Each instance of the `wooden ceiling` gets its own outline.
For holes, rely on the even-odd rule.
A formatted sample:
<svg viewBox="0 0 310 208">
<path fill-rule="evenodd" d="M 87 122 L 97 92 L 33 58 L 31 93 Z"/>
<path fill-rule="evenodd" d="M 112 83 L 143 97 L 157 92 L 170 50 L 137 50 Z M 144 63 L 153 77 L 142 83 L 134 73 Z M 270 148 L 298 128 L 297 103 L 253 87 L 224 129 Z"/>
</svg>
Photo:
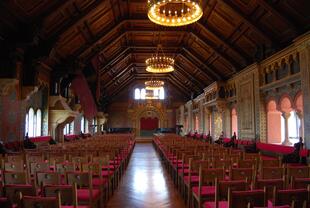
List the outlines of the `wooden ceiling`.
<svg viewBox="0 0 310 208">
<path fill-rule="evenodd" d="M 203 0 L 204 15 L 198 22 L 188 26 L 175 28 L 162 27 L 154 24 L 147 19 L 147 9 L 146 0 L 8 0 L 0 2 L 0 41 L 2 45 L 13 45 L 17 47 L 24 47 L 27 52 L 32 54 L 33 59 L 43 61 L 51 67 L 55 72 L 72 73 L 76 62 L 83 63 L 85 70 L 89 70 L 100 79 L 102 96 L 109 98 L 119 94 L 134 83 L 149 79 L 150 75 L 145 72 L 145 59 L 155 52 L 157 44 L 163 45 L 164 53 L 176 57 L 176 72 L 164 75 L 156 75 L 167 82 L 175 90 L 180 92 L 184 99 L 188 99 L 192 95 L 198 95 L 204 88 L 214 81 L 227 79 L 234 74 L 253 62 L 261 60 L 286 46 L 297 36 L 309 30 L 310 22 L 310 0 Z M 68 66 L 72 67 L 68 71 Z"/>
</svg>

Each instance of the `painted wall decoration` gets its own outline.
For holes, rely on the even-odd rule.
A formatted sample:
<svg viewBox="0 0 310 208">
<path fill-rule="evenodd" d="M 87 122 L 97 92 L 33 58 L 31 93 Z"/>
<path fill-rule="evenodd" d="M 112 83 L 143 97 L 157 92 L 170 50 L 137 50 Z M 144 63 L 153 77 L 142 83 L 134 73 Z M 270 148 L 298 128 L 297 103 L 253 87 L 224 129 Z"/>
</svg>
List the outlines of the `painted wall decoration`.
<svg viewBox="0 0 310 208">
<path fill-rule="evenodd" d="M 9 141 L 15 141 L 20 139 L 20 135 L 21 127 L 20 125 L 21 121 L 21 103 L 18 99 L 17 94 L 17 86 L 15 91 L 14 89 L 9 95 L 0 97 L 0 113 L 1 117 L 0 126 L 0 139 L 4 141 L 4 142 Z"/>
<path fill-rule="evenodd" d="M 223 130 L 223 123 L 221 114 L 217 111 L 214 111 L 213 116 L 214 114 L 214 139 L 217 140 L 221 134 L 221 133 Z"/>
</svg>

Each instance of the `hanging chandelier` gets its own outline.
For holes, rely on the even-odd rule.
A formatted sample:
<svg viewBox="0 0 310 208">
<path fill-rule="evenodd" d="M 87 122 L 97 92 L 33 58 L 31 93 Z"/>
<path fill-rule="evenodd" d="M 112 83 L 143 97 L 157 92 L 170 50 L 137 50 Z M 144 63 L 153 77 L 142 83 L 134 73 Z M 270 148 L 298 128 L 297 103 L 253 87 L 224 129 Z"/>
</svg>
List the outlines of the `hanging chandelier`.
<svg viewBox="0 0 310 208">
<path fill-rule="evenodd" d="M 175 62 L 173 58 L 165 56 L 162 49 L 162 46 L 159 44 L 157 48 L 156 54 L 152 55 L 152 57 L 147 59 L 146 60 L 146 71 L 153 73 L 168 73 L 174 71 L 174 62 Z M 162 53 L 162 54 L 159 53 L 160 49 Z"/>
<path fill-rule="evenodd" d="M 156 80 L 149 80 L 151 81 L 146 81 L 145 84 L 145 89 L 148 90 L 156 90 L 162 88 L 164 85 L 164 81 Z"/>
<path fill-rule="evenodd" d="M 165 26 L 182 26 L 190 24 L 195 22 L 199 20 L 202 16 L 203 12 L 201 4 L 201 0 L 148 0 L 148 16 L 151 21 L 157 24 Z"/>
</svg>

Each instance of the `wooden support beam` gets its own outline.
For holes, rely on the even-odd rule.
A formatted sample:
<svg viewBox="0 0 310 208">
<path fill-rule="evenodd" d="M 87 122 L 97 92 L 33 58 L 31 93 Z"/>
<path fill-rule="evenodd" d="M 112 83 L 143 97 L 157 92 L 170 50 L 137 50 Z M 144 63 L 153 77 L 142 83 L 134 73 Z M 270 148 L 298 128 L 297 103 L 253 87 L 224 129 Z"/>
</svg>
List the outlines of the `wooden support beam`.
<svg viewBox="0 0 310 208">
<path fill-rule="evenodd" d="M 279 45 L 279 41 L 278 41 L 273 38 L 272 39 L 272 35 L 263 30 L 256 25 L 253 21 L 248 18 L 250 17 L 245 16 L 241 10 L 230 2 L 226 0 L 217 0 L 218 2 L 227 7 L 235 13 L 233 14 L 235 14 L 241 18 L 243 22 L 244 22 L 252 29 L 258 34 L 264 38 L 270 45 L 278 46 Z"/>
</svg>

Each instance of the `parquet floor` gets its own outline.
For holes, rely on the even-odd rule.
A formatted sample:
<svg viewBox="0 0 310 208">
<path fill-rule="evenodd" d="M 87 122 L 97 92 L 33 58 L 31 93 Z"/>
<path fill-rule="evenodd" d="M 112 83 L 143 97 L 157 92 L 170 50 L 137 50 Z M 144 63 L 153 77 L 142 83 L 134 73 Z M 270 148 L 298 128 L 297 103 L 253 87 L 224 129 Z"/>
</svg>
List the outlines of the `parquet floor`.
<svg viewBox="0 0 310 208">
<path fill-rule="evenodd" d="M 137 143 L 134 150 L 129 164 L 119 187 L 107 204 L 107 208 L 171 208 L 185 208 L 185 205 L 180 195 L 174 185 L 172 180 L 166 172 L 160 161 L 160 159 L 151 143 Z"/>
</svg>

